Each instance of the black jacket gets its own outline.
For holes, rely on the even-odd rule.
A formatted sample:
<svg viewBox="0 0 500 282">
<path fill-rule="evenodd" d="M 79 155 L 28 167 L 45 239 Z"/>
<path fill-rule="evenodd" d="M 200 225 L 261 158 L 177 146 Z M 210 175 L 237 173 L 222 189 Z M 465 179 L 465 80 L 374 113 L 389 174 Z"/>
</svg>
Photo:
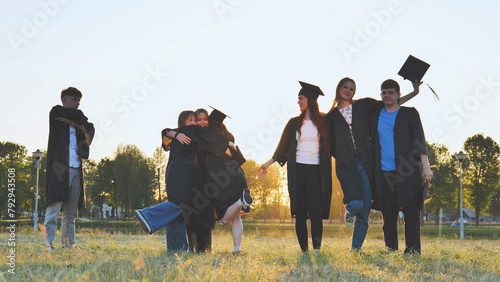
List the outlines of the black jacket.
<svg viewBox="0 0 500 282">
<path fill-rule="evenodd" d="M 336 107 L 327 114 L 327 119 L 330 124 L 331 131 L 330 134 L 331 152 L 335 160 L 336 173 L 342 188 L 344 196 L 343 201 L 346 204 L 353 200 L 361 200 L 361 178 L 358 167 L 358 157 L 362 163 L 372 187 L 374 183 L 373 170 L 373 157 L 370 136 L 370 127 L 369 118 L 372 113 L 378 111 L 384 106 L 383 102 L 375 100 L 371 98 L 363 98 L 353 102 L 352 109 L 352 132 L 356 145 L 356 149 L 354 148 L 349 127 L 344 118 Z"/>
<path fill-rule="evenodd" d="M 288 121 L 283 132 L 277 148 L 272 158 L 282 166 L 287 165 L 287 170 L 288 188 L 290 199 L 290 208 L 292 217 L 295 217 L 299 199 L 297 197 L 296 165 L 296 152 L 297 146 L 296 133 L 298 129 L 298 117 L 294 117 Z M 332 189 L 332 178 L 331 157 L 324 158 L 321 153 L 322 149 L 320 146 L 320 171 L 322 194 L 323 201 L 321 203 L 322 219 L 328 219 L 330 210 Z"/>
<path fill-rule="evenodd" d="M 425 137 L 418 111 L 414 108 L 405 107 L 401 107 L 397 114 L 394 129 L 394 142 L 396 161 L 396 172 L 388 178 L 388 183 L 396 189 L 397 197 L 397 203 L 402 207 L 420 207 L 423 200 L 423 191 L 424 187 L 423 182 L 422 175 L 421 154 L 427 154 L 427 150 Z M 372 115 L 371 122 L 372 147 L 374 152 L 375 172 L 375 184 L 372 190 L 373 203 L 372 208 L 378 210 L 384 210 L 384 200 L 382 196 L 382 174 L 380 158 L 380 146 L 378 130 L 379 111 Z"/>
<path fill-rule="evenodd" d="M 223 156 L 228 147 L 228 140 L 208 128 L 203 128 L 199 126 L 185 126 L 174 130 L 191 138 L 191 143 L 187 145 L 183 145 L 176 139 L 171 140 L 171 143 L 165 146 L 165 142 L 162 142 L 164 149 L 170 152 L 166 170 L 166 188 L 168 200 L 177 205 L 186 204 L 192 187 L 194 183 L 194 163 L 195 157 L 198 153 L 203 152 L 211 153 L 219 158 Z M 166 135 L 171 129 L 164 129 L 162 132 L 162 140 Z"/>
<path fill-rule="evenodd" d="M 65 108 L 59 105 L 55 105 L 51 110 L 49 116 L 49 124 L 50 128 L 47 152 L 46 176 L 46 205 L 55 202 L 69 202 L 69 125 L 55 119 L 58 118 L 65 118 L 74 122 L 79 125 L 83 125 L 87 131 L 90 138 L 92 139 L 95 131 L 92 123 L 89 123 L 87 118 L 81 110 L 70 108 Z M 85 137 L 83 132 L 75 127 L 77 139 L 77 152 L 81 160 L 89 158 L 89 146 L 85 141 Z M 80 197 L 78 203 L 79 208 L 85 207 L 86 202 L 82 166 L 80 166 L 80 182 L 81 188 Z"/>
</svg>

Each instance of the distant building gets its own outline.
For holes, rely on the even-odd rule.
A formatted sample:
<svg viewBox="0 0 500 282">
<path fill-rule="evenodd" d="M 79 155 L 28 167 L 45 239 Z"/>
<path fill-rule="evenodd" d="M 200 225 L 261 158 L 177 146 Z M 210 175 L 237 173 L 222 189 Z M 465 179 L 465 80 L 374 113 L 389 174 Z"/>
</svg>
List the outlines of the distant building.
<svg viewBox="0 0 500 282">
<path fill-rule="evenodd" d="M 103 204 L 102 208 L 103 218 L 116 217 L 120 217 L 120 209 L 114 209 L 114 215 L 112 214 L 113 208 L 111 205 Z"/>
<path fill-rule="evenodd" d="M 470 208 L 463 208 L 463 215 L 464 219 L 466 219 L 475 220 L 475 215 L 474 211 Z"/>
</svg>

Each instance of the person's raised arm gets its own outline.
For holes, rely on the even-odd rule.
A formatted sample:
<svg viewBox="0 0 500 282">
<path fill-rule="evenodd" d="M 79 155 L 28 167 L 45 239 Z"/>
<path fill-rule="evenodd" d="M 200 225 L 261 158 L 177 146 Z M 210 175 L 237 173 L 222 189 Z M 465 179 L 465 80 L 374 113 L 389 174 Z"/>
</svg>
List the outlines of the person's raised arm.
<svg viewBox="0 0 500 282">
<path fill-rule="evenodd" d="M 399 100 L 399 105 L 402 105 L 414 97 L 419 93 L 419 88 L 423 81 L 417 82 L 416 80 L 413 82 L 412 83 L 414 90 L 406 95 L 401 97 Z"/>
</svg>

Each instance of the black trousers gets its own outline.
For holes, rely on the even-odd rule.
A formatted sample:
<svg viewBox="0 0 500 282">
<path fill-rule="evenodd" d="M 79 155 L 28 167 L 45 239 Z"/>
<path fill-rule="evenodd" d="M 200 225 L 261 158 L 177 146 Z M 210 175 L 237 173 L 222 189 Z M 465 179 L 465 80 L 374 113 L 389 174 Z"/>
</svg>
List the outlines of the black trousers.
<svg viewBox="0 0 500 282">
<path fill-rule="evenodd" d="M 396 191 L 394 188 L 389 186 L 386 180 L 386 173 L 396 173 L 394 172 L 385 172 L 384 170 L 382 180 L 382 195 L 384 199 L 384 204 L 382 211 L 384 225 L 383 226 L 385 246 L 392 250 L 398 250 L 398 234 L 397 225 L 400 206 L 397 202 Z M 406 247 L 404 253 L 421 253 L 420 225 L 420 208 L 416 207 L 402 207 L 404 218 Z"/>
<path fill-rule="evenodd" d="M 191 222 L 186 225 L 186 229 L 188 238 L 189 248 L 191 252 L 211 252 L 212 234 L 211 235 L 212 229 L 192 222 Z"/>
<path fill-rule="evenodd" d="M 320 249 L 322 240 L 323 224 L 321 214 L 322 192 L 320 178 L 320 172 L 319 165 L 310 165 L 297 163 L 296 175 L 297 185 L 297 211 L 295 225 L 297 237 L 302 251 L 305 252 L 308 250 L 308 243 L 307 218 L 309 214 L 311 225 L 311 232 L 313 247 L 315 249 Z"/>
</svg>

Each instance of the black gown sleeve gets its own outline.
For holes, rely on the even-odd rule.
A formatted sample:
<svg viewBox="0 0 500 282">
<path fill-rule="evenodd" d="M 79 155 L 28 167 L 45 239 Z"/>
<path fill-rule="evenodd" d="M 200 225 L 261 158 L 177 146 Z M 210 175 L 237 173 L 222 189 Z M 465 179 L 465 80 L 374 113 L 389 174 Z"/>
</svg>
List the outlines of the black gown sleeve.
<svg viewBox="0 0 500 282">
<path fill-rule="evenodd" d="M 410 120 L 412 127 L 412 153 L 416 158 L 418 157 L 417 161 L 420 161 L 420 154 L 428 155 L 425 136 L 420 117 L 418 111 L 414 108 L 410 108 Z"/>
<path fill-rule="evenodd" d="M 85 134 L 84 132 L 77 128 L 76 127 L 77 139 L 77 152 L 80 157 L 84 159 L 88 159 L 90 155 L 90 144 L 87 144 Z M 83 125 L 88 134 L 90 143 L 92 142 L 95 133 L 95 129 L 93 124 L 86 121 Z"/>
<path fill-rule="evenodd" d="M 366 110 L 370 113 L 374 111 L 377 111 L 384 107 L 384 105 L 383 101 L 379 100 L 376 100 L 372 98 L 364 98 L 359 100 L 365 104 Z"/>
<path fill-rule="evenodd" d="M 65 118 L 74 122 L 78 125 L 83 125 L 87 122 L 88 118 L 84 115 L 82 111 L 77 109 L 71 108 L 65 108 L 59 105 L 54 107 L 53 108 L 50 115 L 51 122 L 52 121 L 53 121 L 57 118 Z"/>
<path fill-rule="evenodd" d="M 278 146 L 275 151 L 272 158 L 282 166 L 286 164 L 287 160 L 287 156 L 290 139 L 291 130 L 292 124 L 293 119 L 290 119 L 286 125 L 279 142 Z"/>
<path fill-rule="evenodd" d="M 329 147 L 330 156 L 334 156 L 335 148 L 335 135 L 333 123 L 333 111 L 325 115 L 324 119 L 325 125 L 327 129 L 329 141 L 330 149 Z"/>
<path fill-rule="evenodd" d="M 168 137 L 167 134 L 168 132 L 173 130 L 177 131 L 177 129 L 166 128 L 161 131 L 162 147 L 165 150 L 163 151 L 168 151 L 171 149 L 172 139 L 173 138 Z"/>
</svg>

